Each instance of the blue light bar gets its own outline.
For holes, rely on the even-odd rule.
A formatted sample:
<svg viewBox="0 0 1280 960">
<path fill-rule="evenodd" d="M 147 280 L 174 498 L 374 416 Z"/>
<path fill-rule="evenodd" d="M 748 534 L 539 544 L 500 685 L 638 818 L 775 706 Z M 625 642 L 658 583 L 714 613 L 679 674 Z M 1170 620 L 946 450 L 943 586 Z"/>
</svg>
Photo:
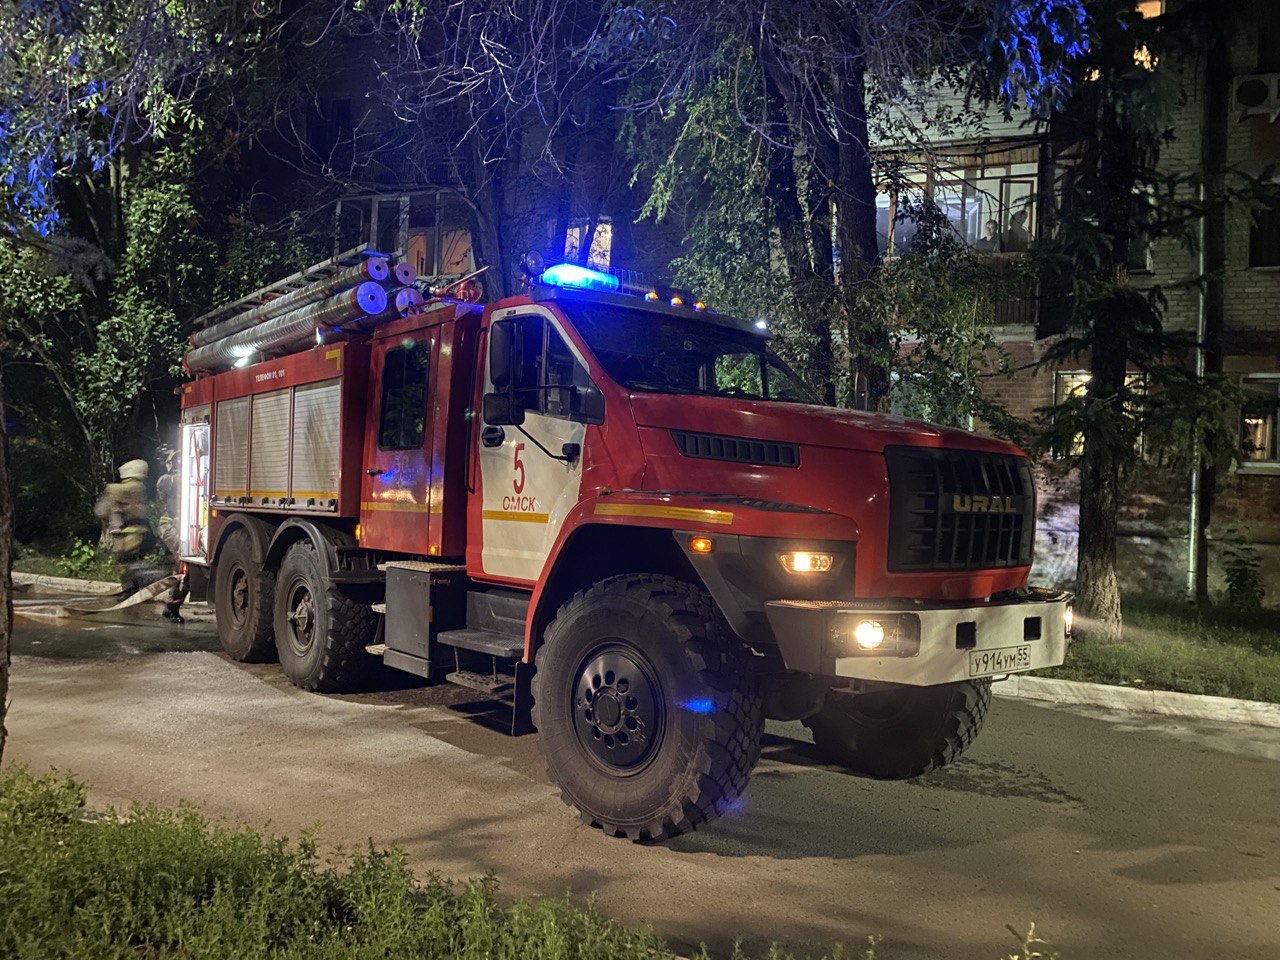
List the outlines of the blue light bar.
<svg viewBox="0 0 1280 960">
<path fill-rule="evenodd" d="M 540 277 L 540 282 L 560 287 L 601 290 L 616 293 L 620 288 L 620 281 L 617 276 L 571 263 L 562 263 L 550 266 L 543 271 Z"/>
</svg>

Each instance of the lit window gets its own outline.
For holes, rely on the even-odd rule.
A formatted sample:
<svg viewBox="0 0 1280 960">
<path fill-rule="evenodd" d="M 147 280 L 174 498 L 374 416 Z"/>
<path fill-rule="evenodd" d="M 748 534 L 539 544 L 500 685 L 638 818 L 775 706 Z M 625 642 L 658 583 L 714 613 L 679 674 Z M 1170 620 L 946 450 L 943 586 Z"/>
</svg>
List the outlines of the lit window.
<svg viewBox="0 0 1280 960">
<path fill-rule="evenodd" d="M 1139 0 L 1136 5 L 1136 11 L 1145 19 L 1150 19 L 1161 16 L 1165 13 L 1165 0 Z M 1149 71 L 1153 71 L 1158 64 L 1158 58 L 1150 52 L 1147 46 L 1143 44 L 1136 49 L 1134 55 L 1135 64 Z"/>
<path fill-rule="evenodd" d="M 986 153 L 963 153 L 940 160 L 926 160 L 927 170 L 915 170 L 906 182 L 883 187 L 877 198 L 877 231 L 882 253 L 905 253 L 917 226 L 909 212 L 926 193 L 945 217 L 957 237 L 980 253 L 1024 253 L 1033 245 L 1036 232 L 1038 165 L 1034 152 L 1006 150 Z"/>
<path fill-rule="evenodd" d="M 609 221 L 598 221 L 591 236 L 590 247 L 585 256 L 582 255 L 582 249 L 591 225 L 585 223 L 569 227 L 566 234 L 565 245 L 565 257 L 570 260 L 580 260 L 598 266 L 609 266 L 611 262 L 612 226 Z"/>
<path fill-rule="evenodd" d="M 1159 63 L 1159 59 L 1156 55 L 1152 54 L 1147 46 L 1144 44 L 1135 49 L 1134 56 L 1135 65 L 1139 66 L 1148 71 L 1153 71 Z"/>
<path fill-rule="evenodd" d="M 1086 371 L 1061 371 L 1056 374 L 1055 387 L 1055 405 L 1060 405 L 1071 399 L 1084 396 L 1092 375 Z M 1145 390 L 1145 380 L 1143 374 L 1135 372 L 1126 373 L 1125 382 L 1126 389 L 1134 394 L 1142 395 Z M 1084 434 L 1076 434 L 1072 439 L 1069 449 L 1058 451 L 1059 456 L 1079 457 L 1084 453 Z M 1143 453 L 1145 437 L 1140 434 L 1136 442 L 1136 451 L 1140 457 Z M 1127 412 L 1136 416 L 1140 411 L 1131 408 Z"/>
<path fill-rule="evenodd" d="M 1251 375 L 1244 379 L 1245 400 L 1241 412 L 1241 460 L 1245 463 L 1271 463 L 1280 462 L 1280 433 L 1278 429 L 1278 412 L 1280 408 L 1280 374 Z"/>
<path fill-rule="evenodd" d="M 1061 371 L 1056 374 L 1055 387 L 1055 406 L 1060 405 L 1071 399 L 1084 396 L 1088 384 L 1091 378 L 1090 374 L 1084 371 Z M 1069 449 L 1059 452 L 1059 456 L 1066 456 L 1077 457 L 1083 454 L 1084 439 L 1082 434 L 1076 434 L 1072 439 Z"/>
</svg>

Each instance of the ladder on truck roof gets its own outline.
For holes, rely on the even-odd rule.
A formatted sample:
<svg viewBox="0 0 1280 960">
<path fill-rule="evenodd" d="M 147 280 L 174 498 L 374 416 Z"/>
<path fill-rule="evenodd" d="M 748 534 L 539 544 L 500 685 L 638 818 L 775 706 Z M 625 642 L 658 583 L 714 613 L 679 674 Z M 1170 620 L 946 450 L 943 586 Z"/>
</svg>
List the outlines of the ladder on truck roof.
<svg viewBox="0 0 1280 960">
<path fill-rule="evenodd" d="M 359 262 L 362 258 L 388 255 L 370 250 L 367 242 L 304 269 L 290 276 L 263 287 L 233 302 L 218 307 L 195 319 L 192 323 L 197 330 L 206 328 L 242 312 L 328 277 Z"/>
</svg>

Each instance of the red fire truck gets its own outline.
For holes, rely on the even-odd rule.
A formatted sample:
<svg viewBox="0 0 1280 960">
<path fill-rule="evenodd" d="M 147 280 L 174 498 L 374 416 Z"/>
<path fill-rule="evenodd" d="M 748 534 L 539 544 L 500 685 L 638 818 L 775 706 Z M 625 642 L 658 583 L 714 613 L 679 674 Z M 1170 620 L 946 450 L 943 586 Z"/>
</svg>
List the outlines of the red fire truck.
<svg viewBox="0 0 1280 960">
<path fill-rule="evenodd" d="M 725 812 L 744 788 L 759 754 L 764 719 L 802 720 L 826 759 L 874 778 L 911 778 L 956 760 L 984 723 L 992 678 L 1062 663 L 1070 625 L 1068 597 L 1026 588 L 1033 550 L 1035 491 L 1027 458 L 1009 443 L 891 416 L 825 407 L 770 348 L 764 325 L 718 314 L 678 292 L 624 283 L 615 275 L 564 263 L 540 273 L 525 294 L 482 306 L 441 295 L 390 318 L 367 306 L 373 323 L 310 325 L 304 347 L 242 349 L 233 368 L 194 378 L 182 391 L 183 550 L 191 577 L 209 590 L 224 650 L 237 661 L 278 661 L 294 685 L 320 692 L 351 689 L 376 664 L 457 683 L 510 703 L 516 726 L 532 721 L 552 779 L 585 820 L 612 835 L 650 841 L 679 835 Z"/>
</svg>

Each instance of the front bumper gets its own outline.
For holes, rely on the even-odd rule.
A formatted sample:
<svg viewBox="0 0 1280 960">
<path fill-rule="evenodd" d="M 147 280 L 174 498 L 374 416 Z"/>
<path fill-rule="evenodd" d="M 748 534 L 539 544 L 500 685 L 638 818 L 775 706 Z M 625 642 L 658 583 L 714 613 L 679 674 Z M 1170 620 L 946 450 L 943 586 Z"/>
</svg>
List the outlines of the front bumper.
<svg viewBox="0 0 1280 960">
<path fill-rule="evenodd" d="M 782 600 L 766 603 L 766 612 L 786 669 L 811 674 L 924 686 L 1028 671 L 1061 664 L 1066 654 L 1068 594 L 1027 589 L 1016 596 L 975 604 L 932 604 L 903 601 L 841 600 Z M 861 650 L 854 638 L 854 627 L 863 620 L 875 620 L 885 628 L 885 641 L 874 650 Z"/>
</svg>

